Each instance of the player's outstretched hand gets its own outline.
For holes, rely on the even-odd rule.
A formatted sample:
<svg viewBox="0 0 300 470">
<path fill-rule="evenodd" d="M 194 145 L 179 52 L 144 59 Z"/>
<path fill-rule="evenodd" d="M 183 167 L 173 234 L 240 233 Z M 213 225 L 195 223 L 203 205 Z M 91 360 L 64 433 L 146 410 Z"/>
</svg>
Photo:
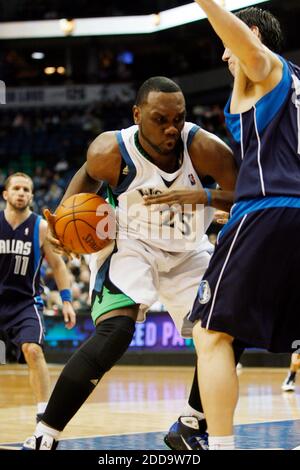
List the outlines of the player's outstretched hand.
<svg viewBox="0 0 300 470">
<path fill-rule="evenodd" d="M 44 209 L 43 213 L 48 223 L 48 228 L 46 237 L 47 241 L 51 244 L 54 252 L 58 254 L 63 256 L 67 256 L 69 259 L 73 257 L 72 256 L 70 252 L 66 249 L 57 237 L 55 231 L 55 226 L 56 216 L 49 211 L 49 209 Z"/>
<path fill-rule="evenodd" d="M 197 204 L 207 204 L 207 193 L 203 190 L 197 190 L 199 191 L 191 190 L 173 190 L 157 195 L 143 196 L 145 206 L 153 205 L 158 206 L 154 209 L 161 210 L 166 210 L 166 206 L 171 206 L 178 205 L 182 207 L 185 205 L 192 205 L 192 209 L 195 211 Z"/>
<path fill-rule="evenodd" d="M 62 312 L 64 319 L 65 327 L 68 329 L 70 329 L 74 327 L 76 323 L 76 314 L 71 303 L 67 301 L 64 301 L 63 304 Z"/>
<path fill-rule="evenodd" d="M 55 234 L 55 230 L 54 225 L 55 227 L 55 222 L 56 218 L 54 213 L 53 215 L 48 208 L 44 209 L 43 213 L 48 223 L 49 228 L 50 228 L 52 233 Z"/>
</svg>

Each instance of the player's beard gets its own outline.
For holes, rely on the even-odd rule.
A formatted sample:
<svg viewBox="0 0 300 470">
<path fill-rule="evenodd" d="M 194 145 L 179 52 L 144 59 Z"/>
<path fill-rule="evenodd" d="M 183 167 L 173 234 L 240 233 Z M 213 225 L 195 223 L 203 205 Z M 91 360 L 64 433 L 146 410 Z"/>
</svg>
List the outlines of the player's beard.
<svg viewBox="0 0 300 470">
<path fill-rule="evenodd" d="M 139 126 L 139 131 L 142 137 L 150 146 L 153 150 L 161 155 L 168 155 L 174 151 L 174 149 L 171 150 L 165 149 L 165 150 L 161 148 L 161 147 L 151 142 L 151 140 L 144 134 L 143 129 L 142 122 Z M 175 144 L 174 148 L 177 146 Z"/>
<path fill-rule="evenodd" d="M 28 203 L 21 207 L 14 203 L 10 202 L 10 204 L 14 210 L 20 213 L 24 213 L 29 207 L 30 209 L 31 201 L 28 202 Z"/>
</svg>

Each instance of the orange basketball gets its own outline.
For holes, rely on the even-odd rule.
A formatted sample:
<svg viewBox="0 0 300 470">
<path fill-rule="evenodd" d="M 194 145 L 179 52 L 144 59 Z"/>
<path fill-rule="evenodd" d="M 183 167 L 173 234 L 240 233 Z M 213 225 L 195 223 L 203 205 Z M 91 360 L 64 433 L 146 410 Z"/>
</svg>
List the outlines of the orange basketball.
<svg viewBox="0 0 300 470">
<path fill-rule="evenodd" d="M 114 237 L 115 224 L 114 213 L 114 209 L 101 197 L 95 194 L 81 193 L 72 196 L 65 200 L 58 208 L 55 213 L 55 223 L 54 227 L 56 235 L 65 248 L 76 254 L 88 254 L 96 252 L 108 245 Z"/>
</svg>

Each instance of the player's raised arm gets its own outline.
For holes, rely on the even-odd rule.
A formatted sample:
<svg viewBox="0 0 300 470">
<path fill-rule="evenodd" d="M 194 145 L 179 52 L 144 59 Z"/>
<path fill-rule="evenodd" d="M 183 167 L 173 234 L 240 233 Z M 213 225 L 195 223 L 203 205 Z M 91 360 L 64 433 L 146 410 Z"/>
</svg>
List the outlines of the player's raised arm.
<svg viewBox="0 0 300 470">
<path fill-rule="evenodd" d="M 195 0 L 198 5 L 202 8 L 207 15 L 209 21 L 217 34 L 223 42 L 225 49 L 228 48 L 239 60 L 242 68 L 246 76 L 253 82 L 261 82 L 268 78 L 276 65 L 279 69 L 283 69 L 281 63 L 277 56 L 262 44 L 259 38 L 259 32 L 256 26 L 250 28 L 232 13 L 228 11 L 213 0 Z"/>
</svg>

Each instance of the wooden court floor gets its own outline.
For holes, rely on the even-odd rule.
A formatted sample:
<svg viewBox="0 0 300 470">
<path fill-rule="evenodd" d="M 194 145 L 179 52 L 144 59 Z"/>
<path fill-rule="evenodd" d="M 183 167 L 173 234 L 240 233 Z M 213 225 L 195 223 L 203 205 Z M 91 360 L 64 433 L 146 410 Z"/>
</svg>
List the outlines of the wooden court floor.
<svg viewBox="0 0 300 470">
<path fill-rule="evenodd" d="M 115 436 L 136 433 L 160 433 L 166 431 L 182 412 L 194 372 L 191 367 L 148 367 L 117 366 L 108 373 L 62 434 L 61 438 L 65 439 L 93 436 Z M 254 423 L 288 422 L 300 420 L 300 383 L 295 393 L 282 393 L 280 388 L 287 371 L 286 369 L 252 368 L 243 368 L 239 374 L 240 386 L 240 398 L 236 414 L 235 423 L 239 425 Z M 26 366 L 16 365 L 1 365 L 0 370 L 0 443 L 12 443 L 21 442 L 34 431 L 35 424 L 35 409 L 34 400 L 29 386 Z M 53 385 L 54 385 L 62 366 L 49 365 Z"/>
</svg>

